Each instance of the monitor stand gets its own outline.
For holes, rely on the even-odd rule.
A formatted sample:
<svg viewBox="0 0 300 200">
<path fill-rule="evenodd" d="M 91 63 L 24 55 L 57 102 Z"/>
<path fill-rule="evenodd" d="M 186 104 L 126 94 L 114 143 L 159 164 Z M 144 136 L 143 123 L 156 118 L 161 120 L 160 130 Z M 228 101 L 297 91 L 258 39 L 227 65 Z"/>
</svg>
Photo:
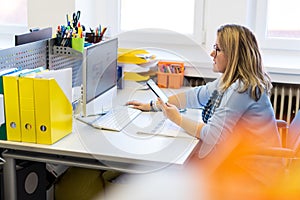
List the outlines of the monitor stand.
<svg viewBox="0 0 300 200">
<path fill-rule="evenodd" d="M 113 87 L 95 99 L 90 102 L 85 104 L 86 105 L 82 105 L 82 116 L 86 117 L 104 114 L 110 110 L 113 106 L 113 101 L 117 94 L 117 86 L 115 86 Z"/>
<path fill-rule="evenodd" d="M 90 124 L 100 116 L 108 112 L 113 106 L 113 101 L 117 94 L 117 86 L 114 86 L 114 87 L 102 94 L 98 97 L 92 101 L 84 105 L 84 103 L 83 102 L 82 109 L 82 110 L 79 115 L 76 116 L 77 119 L 85 123 Z"/>
</svg>

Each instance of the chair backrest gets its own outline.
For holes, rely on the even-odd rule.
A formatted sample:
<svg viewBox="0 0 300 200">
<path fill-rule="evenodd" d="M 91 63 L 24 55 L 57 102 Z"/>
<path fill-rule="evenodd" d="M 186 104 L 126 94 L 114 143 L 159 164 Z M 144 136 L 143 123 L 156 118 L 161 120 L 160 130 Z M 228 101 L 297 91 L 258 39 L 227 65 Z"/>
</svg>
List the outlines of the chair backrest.
<svg viewBox="0 0 300 200">
<path fill-rule="evenodd" d="M 287 147 L 292 149 L 297 150 L 299 147 L 300 149 L 300 109 L 296 114 L 296 115 L 292 121 L 288 129 L 287 142 Z"/>
</svg>

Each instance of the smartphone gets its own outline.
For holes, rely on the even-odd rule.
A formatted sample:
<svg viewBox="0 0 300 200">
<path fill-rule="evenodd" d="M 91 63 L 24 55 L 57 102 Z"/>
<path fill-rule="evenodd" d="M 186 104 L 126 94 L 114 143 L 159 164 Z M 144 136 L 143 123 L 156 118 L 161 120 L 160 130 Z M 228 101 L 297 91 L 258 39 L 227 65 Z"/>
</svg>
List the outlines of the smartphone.
<svg viewBox="0 0 300 200">
<path fill-rule="evenodd" d="M 168 98 L 164 93 L 156 84 L 152 79 L 149 79 L 146 83 L 150 89 L 154 92 L 156 96 L 160 98 L 164 103 L 167 103 L 168 102 Z"/>
</svg>

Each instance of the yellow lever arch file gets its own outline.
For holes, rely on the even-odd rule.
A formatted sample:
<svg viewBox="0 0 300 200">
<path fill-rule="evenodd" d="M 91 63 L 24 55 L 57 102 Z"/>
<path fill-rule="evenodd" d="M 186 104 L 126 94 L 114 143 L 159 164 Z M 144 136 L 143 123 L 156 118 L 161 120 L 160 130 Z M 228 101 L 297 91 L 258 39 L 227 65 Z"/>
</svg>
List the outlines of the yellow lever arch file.
<svg viewBox="0 0 300 200">
<path fill-rule="evenodd" d="M 36 143 L 36 134 L 35 119 L 35 115 L 34 94 L 34 90 L 33 85 L 34 79 L 30 77 L 20 77 L 19 80 L 19 99 L 20 111 L 21 137 L 21 141 L 23 142 L 27 142 Z"/>
<path fill-rule="evenodd" d="M 35 115 L 34 93 L 34 85 L 33 87 L 34 77 L 39 73 L 44 72 L 45 68 L 43 67 L 38 67 L 40 68 L 31 69 L 28 71 L 19 75 L 20 76 L 18 80 L 19 90 L 19 99 L 20 113 L 21 135 L 21 141 L 23 142 L 27 142 L 36 143 L 36 136 Z"/>
<path fill-rule="evenodd" d="M 1 121 L 0 124 L 0 140 L 7 140 L 6 127 L 5 121 L 4 108 L 4 98 L 3 93 L 4 95 L 3 86 L 3 76 L 9 74 L 16 72 L 18 70 L 15 68 L 7 68 L 9 69 L 4 69 L 0 71 L 0 95 L 2 95 L 2 103 L 3 103 L 1 108 L 0 110 L 0 114 L 2 114 L 3 120 L 3 124 Z"/>
<path fill-rule="evenodd" d="M 54 77 L 52 78 L 35 78 L 33 83 L 34 87 L 35 115 L 36 119 L 36 135 L 37 143 L 42 144 L 52 144 L 64 137 L 72 132 L 72 106 L 70 101 L 63 90 Z M 64 72 L 72 76 L 72 71 L 71 69 L 67 71 L 57 70 L 57 75 L 63 74 Z M 69 82 L 69 78 L 65 80 Z M 70 92 L 72 89 L 70 86 Z"/>
<path fill-rule="evenodd" d="M 19 72 L 9 75 L 3 76 L 3 80 L 4 100 L 5 112 L 6 126 L 7 140 L 14 141 L 21 141 L 21 128 L 20 124 L 19 103 L 19 95 L 18 80 L 19 76 L 18 76 L 20 72 Z"/>
<path fill-rule="evenodd" d="M 20 108 L 19 82 L 20 76 L 23 76 L 27 74 L 34 73 L 41 70 L 43 68 L 41 67 L 42 68 L 17 70 L 17 71 L 13 73 L 7 74 L 2 77 L 3 81 L 4 100 L 5 112 L 6 126 L 7 140 L 14 141 L 22 141 L 21 121 Z"/>
</svg>

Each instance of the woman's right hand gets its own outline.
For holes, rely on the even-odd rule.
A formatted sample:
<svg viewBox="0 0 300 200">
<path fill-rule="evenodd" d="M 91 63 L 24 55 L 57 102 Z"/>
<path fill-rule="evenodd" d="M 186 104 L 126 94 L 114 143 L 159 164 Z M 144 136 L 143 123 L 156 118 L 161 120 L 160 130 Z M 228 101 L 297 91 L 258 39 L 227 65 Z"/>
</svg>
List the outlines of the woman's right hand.
<svg viewBox="0 0 300 200">
<path fill-rule="evenodd" d="M 133 101 L 129 101 L 125 104 L 127 105 L 131 105 L 133 108 L 138 109 L 144 111 L 150 111 L 151 109 L 150 103 L 144 103 L 134 100 Z"/>
</svg>

